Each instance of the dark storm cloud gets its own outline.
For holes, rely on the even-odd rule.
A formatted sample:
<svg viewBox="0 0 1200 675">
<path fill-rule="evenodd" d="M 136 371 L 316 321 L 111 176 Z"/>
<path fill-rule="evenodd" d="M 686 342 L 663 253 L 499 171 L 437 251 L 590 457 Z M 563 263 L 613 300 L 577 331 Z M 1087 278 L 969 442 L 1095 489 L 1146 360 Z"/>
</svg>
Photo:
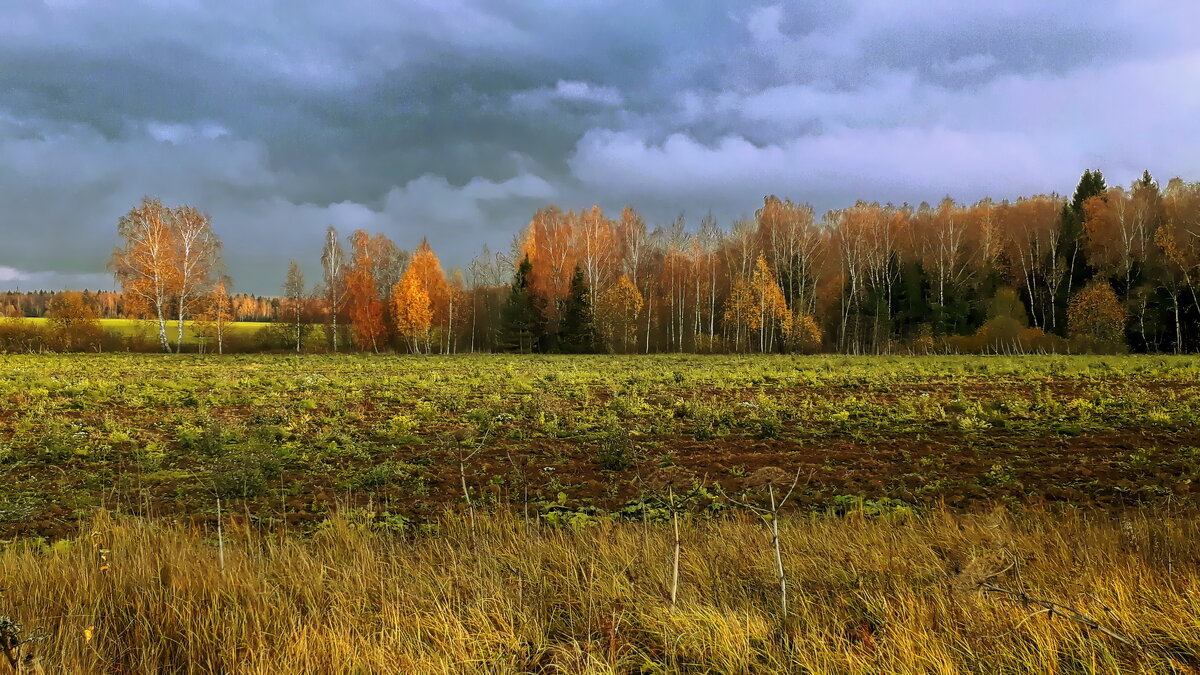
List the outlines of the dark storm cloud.
<svg viewBox="0 0 1200 675">
<path fill-rule="evenodd" d="M 1160 176 L 1200 177 L 1196 148 L 1200 51 L 1189 31 L 1200 18 L 1188 3 L 1017 3 L 878 2 L 800 4 L 544 2 L 306 2 L 18 0 L 0 7 L 0 288 L 99 284 L 118 218 L 144 194 L 198 205 L 211 212 L 239 288 L 273 293 L 290 256 L 314 262 L 324 226 L 381 230 L 409 248 L 425 234 L 449 264 L 464 264 L 483 242 L 501 250 L 538 205 L 619 207 L 631 201 L 659 223 L 684 210 L 694 217 L 710 209 L 723 220 L 750 213 L 770 191 L 832 209 L 860 198 L 917 202 L 951 194 L 964 199 L 1070 189 L 1081 168 L 1097 165 L 1119 183 L 1148 167 Z"/>
</svg>

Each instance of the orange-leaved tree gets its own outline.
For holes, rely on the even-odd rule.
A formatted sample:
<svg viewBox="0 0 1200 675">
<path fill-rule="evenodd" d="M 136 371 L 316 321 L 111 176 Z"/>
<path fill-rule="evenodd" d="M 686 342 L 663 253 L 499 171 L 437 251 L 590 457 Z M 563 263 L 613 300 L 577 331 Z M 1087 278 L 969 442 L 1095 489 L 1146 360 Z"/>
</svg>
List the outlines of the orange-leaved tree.
<svg viewBox="0 0 1200 675">
<path fill-rule="evenodd" d="M 419 273 L 411 264 L 392 291 L 392 313 L 397 334 L 407 342 L 412 352 L 420 354 L 422 344 L 428 345 L 433 319 L 433 310 L 429 294 L 425 289 Z"/>
<path fill-rule="evenodd" d="M 535 294 L 543 300 L 552 320 L 552 328 L 556 328 L 558 303 L 568 295 L 572 275 L 576 266 L 574 236 L 576 216 L 573 212 L 563 213 L 558 207 L 552 206 L 536 212 L 528 228 L 522 251 L 531 263 L 530 284 Z"/>
<path fill-rule="evenodd" d="M 47 313 L 53 334 L 59 348 L 68 351 L 99 351 L 102 332 L 94 302 L 82 293 L 71 291 L 57 294 L 51 299 Z"/>
<path fill-rule="evenodd" d="M 423 239 L 413 254 L 405 275 L 411 274 L 428 299 L 429 306 L 432 312 L 430 330 L 425 331 L 426 351 L 432 351 L 432 326 L 445 327 L 448 334 L 451 324 L 450 289 L 440 263 L 427 240 Z"/>
<path fill-rule="evenodd" d="M 370 349 L 378 353 L 379 342 L 385 332 L 382 303 L 379 296 L 374 276 L 371 237 L 365 230 L 355 230 L 350 237 L 353 253 L 352 262 L 346 273 L 346 296 L 355 342 L 362 349 Z"/>
<path fill-rule="evenodd" d="M 150 314 L 157 319 L 159 341 L 163 351 L 171 351 L 166 332 L 166 317 L 177 283 L 178 269 L 175 264 L 175 234 L 170 224 L 170 211 L 158 200 L 146 196 L 140 204 L 121 217 L 118 226 L 118 233 L 124 244 L 113 251 L 109 265 L 124 294 L 126 312 L 130 314 Z"/>
<path fill-rule="evenodd" d="M 617 262 L 616 229 L 613 221 L 607 218 L 598 205 L 580 213 L 578 226 L 573 233 L 575 254 L 578 266 L 584 271 L 588 288 L 598 297 L 608 287 Z"/>
<path fill-rule="evenodd" d="M 1127 312 L 1118 299 L 1111 285 L 1106 281 L 1096 281 L 1082 289 L 1071 299 L 1068 310 L 1068 327 L 1073 338 L 1082 338 L 1092 346 L 1104 348 L 1120 348 L 1125 346 L 1125 328 Z"/>
</svg>

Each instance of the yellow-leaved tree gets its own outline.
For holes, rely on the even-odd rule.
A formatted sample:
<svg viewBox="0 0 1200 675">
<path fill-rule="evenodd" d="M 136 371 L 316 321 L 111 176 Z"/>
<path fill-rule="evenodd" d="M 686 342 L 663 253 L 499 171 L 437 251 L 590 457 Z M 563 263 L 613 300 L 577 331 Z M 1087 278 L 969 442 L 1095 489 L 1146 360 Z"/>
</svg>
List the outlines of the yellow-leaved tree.
<svg viewBox="0 0 1200 675">
<path fill-rule="evenodd" d="M 742 277 L 738 277 L 733 283 L 724 308 L 723 320 L 727 328 L 732 327 L 734 332 L 733 351 L 739 351 L 743 333 L 750 336 L 760 328 L 760 317 L 757 310 L 754 294 L 751 285 Z"/>
<path fill-rule="evenodd" d="M 618 281 L 599 295 L 596 310 L 601 332 L 614 352 L 628 353 L 637 336 L 638 319 L 644 304 L 642 295 L 628 275 L 622 275 Z"/>
<path fill-rule="evenodd" d="M 1119 350 L 1125 347 L 1125 327 L 1127 314 L 1109 283 L 1105 281 L 1097 281 L 1087 286 L 1072 297 L 1068 309 L 1068 326 L 1071 337 L 1082 341 L 1086 347 L 1107 350 L 1114 349 Z"/>
<path fill-rule="evenodd" d="M 791 315 L 785 338 L 790 349 L 807 354 L 815 353 L 820 350 L 823 340 L 823 331 L 811 314 L 796 312 Z"/>
<path fill-rule="evenodd" d="M 747 345 L 752 351 L 756 333 L 759 351 L 767 352 L 774 350 L 776 333 L 782 334 L 785 339 L 791 334 L 793 319 L 781 288 L 775 275 L 768 265 L 764 256 L 759 255 L 749 278 L 741 277 L 735 279 L 725 306 L 723 321 L 734 329 L 734 350 L 738 349 L 744 333 L 747 339 Z"/>
<path fill-rule="evenodd" d="M 217 354 L 223 354 L 223 350 L 225 333 L 229 323 L 233 322 L 235 317 L 232 298 L 229 292 L 229 283 L 227 279 L 220 279 L 216 284 L 211 293 L 206 296 L 198 306 L 199 311 L 193 326 L 194 335 L 199 339 L 201 352 L 205 349 L 205 342 L 209 337 L 216 338 Z"/>
<path fill-rule="evenodd" d="M 397 334 L 407 341 L 413 353 L 421 353 L 422 344 L 428 346 L 434 312 L 429 294 L 424 288 L 419 270 L 410 265 L 393 290 L 392 295 L 394 320 Z"/>
<path fill-rule="evenodd" d="M 439 260 L 426 240 L 423 239 L 414 252 L 405 274 L 413 276 L 413 282 L 424 294 L 429 308 L 432 313 L 428 328 L 424 331 L 425 351 L 431 352 L 433 347 L 433 328 L 444 329 L 448 334 L 452 327 L 451 290 Z M 397 319 L 398 328 L 401 322 Z M 443 350 L 449 347 L 445 344 Z"/>
<path fill-rule="evenodd" d="M 756 262 L 751 284 L 758 313 L 759 347 L 761 352 L 773 351 L 775 335 L 778 331 L 786 336 L 790 331 L 791 314 L 788 310 L 786 299 L 775 275 L 768 265 L 764 256 L 760 254 Z"/>
</svg>

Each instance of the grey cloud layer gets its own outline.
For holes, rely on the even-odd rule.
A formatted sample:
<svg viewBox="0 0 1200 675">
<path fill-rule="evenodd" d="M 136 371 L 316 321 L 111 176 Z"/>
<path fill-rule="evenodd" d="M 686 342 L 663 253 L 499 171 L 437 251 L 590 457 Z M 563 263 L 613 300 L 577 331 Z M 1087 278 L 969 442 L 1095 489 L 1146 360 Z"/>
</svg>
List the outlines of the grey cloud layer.
<svg viewBox="0 0 1200 675">
<path fill-rule="evenodd" d="M 312 265 L 325 225 L 382 231 L 409 248 L 425 235 L 449 264 L 464 264 L 483 242 L 502 250 L 533 209 L 550 201 L 571 209 L 596 203 L 610 210 L 632 201 L 658 223 L 685 211 L 694 219 L 709 209 L 723 220 L 751 213 L 765 193 L 778 193 L 831 209 L 861 198 L 901 202 L 1069 190 L 1083 167 L 1102 167 L 1112 182 L 1126 182 L 1145 167 L 1159 175 L 1198 178 L 1200 46 L 1189 32 L 1200 20 L 1191 3 L 935 3 L 886 1 L 811 4 L 535 2 L 340 3 L 147 0 L 126 2 L 17 0 L 0 8 L 0 287 L 97 285 L 119 216 L 144 194 L 200 205 L 212 214 L 240 289 L 274 293 L 290 256 Z"/>
</svg>

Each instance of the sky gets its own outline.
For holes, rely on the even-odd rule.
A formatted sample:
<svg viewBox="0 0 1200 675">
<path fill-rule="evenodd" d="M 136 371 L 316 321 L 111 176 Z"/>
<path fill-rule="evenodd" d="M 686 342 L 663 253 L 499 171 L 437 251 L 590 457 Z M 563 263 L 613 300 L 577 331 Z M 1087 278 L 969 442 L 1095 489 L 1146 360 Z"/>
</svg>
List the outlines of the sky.
<svg viewBox="0 0 1200 675">
<path fill-rule="evenodd" d="M 917 204 L 950 196 L 962 202 L 1054 192 L 1069 195 L 1084 168 L 1101 168 L 1110 184 L 1128 184 L 1146 168 L 1160 180 L 1200 178 L 1200 3 L 1133 0 L 971 2 L 882 0 L 773 3 L 564 0 L 338 0 L 6 0 L 0 4 L 0 289 L 112 288 L 105 264 L 117 241 L 116 222 L 146 194 L 209 212 L 237 291 L 277 295 L 291 257 L 317 281 L 323 230 L 382 232 L 409 250 L 426 236 L 446 267 L 465 266 L 484 244 L 503 251 L 537 208 L 550 204 L 573 210 L 598 204 L 611 214 L 633 204 L 654 227 L 683 215 L 693 227 L 709 211 L 724 224 L 752 215 L 768 193 L 812 204 L 819 213 L 860 200 Z"/>
</svg>

